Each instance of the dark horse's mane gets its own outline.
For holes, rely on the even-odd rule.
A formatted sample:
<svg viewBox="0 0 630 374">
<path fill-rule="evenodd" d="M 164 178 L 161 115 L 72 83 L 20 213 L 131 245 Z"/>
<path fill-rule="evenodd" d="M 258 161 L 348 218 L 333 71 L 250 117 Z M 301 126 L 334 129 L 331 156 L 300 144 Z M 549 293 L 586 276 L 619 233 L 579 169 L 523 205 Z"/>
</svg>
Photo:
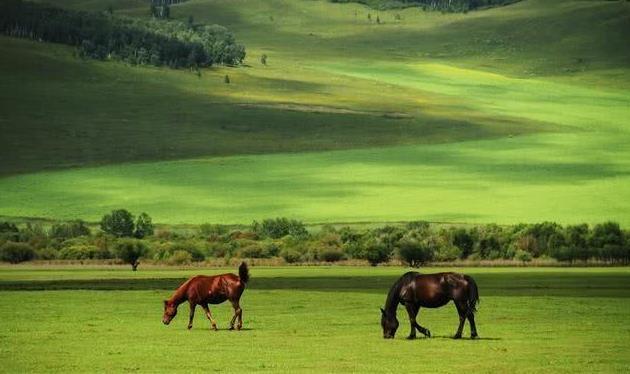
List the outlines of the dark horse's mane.
<svg viewBox="0 0 630 374">
<path fill-rule="evenodd" d="M 404 285 L 408 284 L 414 280 L 420 273 L 413 271 L 409 271 L 401 276 L 392 286 L 387 296 L 385 307 L 385 311 L 390 314 L 395 314 L 396 309 L 400 301 L 400 293 L 401 289 Z"/>
</svg>

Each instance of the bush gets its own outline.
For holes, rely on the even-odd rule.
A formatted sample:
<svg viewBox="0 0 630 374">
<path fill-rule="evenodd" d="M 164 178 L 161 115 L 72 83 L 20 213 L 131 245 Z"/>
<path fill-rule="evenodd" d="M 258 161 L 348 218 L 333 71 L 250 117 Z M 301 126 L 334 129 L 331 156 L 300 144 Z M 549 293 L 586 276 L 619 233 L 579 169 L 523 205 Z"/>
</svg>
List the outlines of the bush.
<svg viewBox="0 0 630 374">
<path fill-rule="evenodd" d="M 239 258 L 267 258 L 271 257 L 264 249 L 260 244 L 254 242 L 247 244 L 239 249 L 237 253 Z"/>
<path fill-rule="evenodd" d="M 14 264 L 26 261 L 30 261 L 34 259 L 36 255 L 35 250 L 29 245 L 25 243 L 12 242 L 8 242 L 0 247 L 0 260 Z"/>
<path fill-rule="evenodd" d="M 523 250 L 517 250 L 514 256 L 514 259 L 523 262 L 528 262 L 532 261 L 532 257 L 531 253 L 528 252 Z"/>
<path fill-rule="evenodd" d="M 259 223 L 256 220 L 252 225 L 252 231 L 253 231 L 263 237 L 267 237 L 275 239 L 278 239 L 288 235 L 298 238 L 304 238 L 308 237 L 308 232 L 304 224 L 300 221 L 284 218 L 277 218 L 275 219 L 266 219 Z"/>
<path fill-rule="evenodd" d="M 398 243 L 398 251 L 400 259 L 406 264 L 413 267 L 418 267 L 434 259 L 437 247 L 433 237 L 421 240 L 405 238 Z"/>
<path fill-rule="evenodd" d="M 113 257 L 111 253 L 105 249 L 102 249 L 94 245 L 88 244 L 73 244 L 65 246 L 60 250 L 59 254 L 59 258 L 64 259 L 80 260 L 93 259 L 108 259 Z"/>
<path fill-rule="evenodd" d="M 321 260 L 328 262 L 336 262 L 341 260 L 344 258 L 344 254 L 340 251 L 336 250 L 326 250 L 319 254 L 320 261 Z"/>
<path fill-rule="evenodd" d="M 52 238 L 67 239 L 83 236 L 89 236 L 91 233 L 85 222 L 81 220 L 77 220 L 71 222 L 54 224 L 51 228 L 50 234 Z"/>
<path fill-rule="evenodd" d="M 456 246 L 446 243 L 444 243 L 438 247 L 435 256 L 435 260 L 440 261 L 453 261 L 462 257 L 462 251 Z"/>
<path fill-rule="evenodd" d="M 204 237 L 218 237 L 224 235 L 228 233 L 228 229 L 227 226 L 215 224 L 206 224 L 208 223 L 200 225 L 199 230 L 199 234 Z"/>
<path fill-rule="evenodd" d="M 53 260 L 57 258 L 58 256 L 58 251 L 52 248 L 42 248 L 36 251 L 36 258 L 42 260 Z"/>
<path fill-rule="evenodd" d="M 190 264 L 193 260 L 192 256 L 189 252 L 182 250 L 177 250 L 170 256 L 167 262 L 172 265 L 179 265 Z"/>
<path fill-rule="evenodd" d="M 393 251 L 391 247 L 386 243 L 377 240 L 373 238 L 368 240 L 364 247 L 365 259 L 369 262 L 371 266 L 376 266 L 380 263 L 384 263 L 389 261 L 391 257 Z"/>
<path fill-rule="evenodd" d="M 301 259 L 301 253 L 294 249 L 285 249 L 280 252 L 280 256 L 288 263 L 295 263 L 300 261 Z"/>
</svg>

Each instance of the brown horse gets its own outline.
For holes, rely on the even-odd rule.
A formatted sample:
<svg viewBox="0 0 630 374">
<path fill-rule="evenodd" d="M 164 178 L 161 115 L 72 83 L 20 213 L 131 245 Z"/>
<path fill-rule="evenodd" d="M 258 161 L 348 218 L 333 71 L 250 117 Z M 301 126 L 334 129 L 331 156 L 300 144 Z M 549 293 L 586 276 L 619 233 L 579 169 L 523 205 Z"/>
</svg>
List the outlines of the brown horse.
<svg viewBox="0 0 630 374">
<path fill-rule="evenodd" d="M 239 267 L 239 276 L 231 273 L 212 276 L 198 275 L 191 278 L 184 283 L 178 288 L 170 299 L 164 301 L 164 308 L 163 323 L 167 326 L 176 315 L 178 306 L 183 302 L 188 301 L 190 310 L 188 329 L 192 328 L 195 309 L 198 304 L 202 307 L 211 323 L 213 329 L 217 331 L 217 325 L 207 304 L 219 304 L 227 300 L 230 301 L 234 309 L 234 315 L 230 323 L 230 330 L 234 330 L 234 323 L 238 317 L 238 323 L 237 328 L 239 331 L 242 327 L 242 310 L 239 304 L 240 298 L 249 279 L 249 273 L 247 265 L 244 261 Z"/>
<path fill-rule="evenodd" d="M 471 339 L 478 337 L 474 317 L 479 299 L 478 289 L 476 283 L 472 277 L 456 273 L 440 273 L 423 275 L 416 272 L 408 272 L 398 279 L 391 288 L 386 300 L 385 309 L 381 308 L 381 324 L 383 329 L 384 339 L 393 338 L 399 325 L 396 314 L 398 304 L 404 305 L 408 313 L 411 329 L 408 339 L 414 339 L 416 335 L 416 329 L 427 337 L 431 336 L 430 331 L 418 324 L 416 320 L 420 307 L 433 308 L 442 307 L 453 299 L 459 315 L 459 326 L 454 338 L 461 338 L 465 320 L 468 319 L 471 329 Z"/>
</svg>

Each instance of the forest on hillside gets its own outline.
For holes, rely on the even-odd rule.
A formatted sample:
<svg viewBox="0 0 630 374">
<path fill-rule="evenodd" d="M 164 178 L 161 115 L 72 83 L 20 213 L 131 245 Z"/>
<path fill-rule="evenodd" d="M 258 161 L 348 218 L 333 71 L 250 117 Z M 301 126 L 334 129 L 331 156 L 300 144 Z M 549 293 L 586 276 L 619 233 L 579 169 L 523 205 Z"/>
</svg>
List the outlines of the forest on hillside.
<svg viewBox="0 0 630 374">
<path fill-rule="evenodd" d="M 518 0 L 330 0 L 331 2 L 344 3 L 355 2 L 365 4 L 376 9 L 390 9 L 412 7 L 420 7 L 425 10 L 433 10 L 451 12 L 464 12 L 481 8 L 488 7 L 505 5 L 517 2 Z"/>
<path fill-rule="evenodd" d="M 237 43 L 232 33 L 222 26 L 214 25 L 197 25 L 177 21 L 152 18 L 133 18 L 114 15 L 111 11 L 102 13 L 73 11 L 17 0 L 9 0 L 0 3 L 0 33 L 8 36 L 26 38 L 38 41 L 60 43 L 77 47 L 79 56 L 103 60 L 120 60 L 133 64 L 141 65 L 146 64 L 175 68 L 188 67 L 192 68 L 205 67 L 217 64 L 234 65 L 242 63 L 245 56 L 245 47 Z"/>
</svg>

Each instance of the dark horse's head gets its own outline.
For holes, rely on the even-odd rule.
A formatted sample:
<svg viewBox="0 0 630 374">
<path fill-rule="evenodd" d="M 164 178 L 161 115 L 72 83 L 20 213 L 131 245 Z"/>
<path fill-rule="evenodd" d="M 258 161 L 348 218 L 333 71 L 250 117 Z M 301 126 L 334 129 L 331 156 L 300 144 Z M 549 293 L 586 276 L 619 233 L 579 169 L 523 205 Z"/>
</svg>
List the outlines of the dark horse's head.
<svg viewBox="0 0 630 374">
<path fill-rule="evenodd" d="M 166 325 L 168 325 L 176 315 L 177 313 L 177 306 L 172 302 L 167 301 L 169 300 L 164 300 L 164 312 L 162 322 Z"/>
<path fill-rule="evenodd" d="M 381 310 L 381 325 L 383 329 L 383 337 L 386 339 L 393 339 L 397 330 L 399 323 L 395 314 L 396 313 L 390 313 L 386 312 L 382 307 Z"/>
</svg>

